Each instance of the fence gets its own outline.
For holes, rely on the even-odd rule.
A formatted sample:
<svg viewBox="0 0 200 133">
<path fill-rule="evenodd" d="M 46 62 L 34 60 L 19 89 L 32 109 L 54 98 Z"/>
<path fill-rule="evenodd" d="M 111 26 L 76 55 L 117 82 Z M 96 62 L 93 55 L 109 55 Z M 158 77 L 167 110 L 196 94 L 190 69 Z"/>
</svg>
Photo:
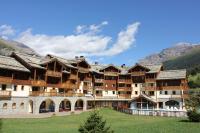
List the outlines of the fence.
<svg viewBox="0 0 200 133">
<path fill-rule="evenodd" d="M 187 117 L 187 112 L 185 111 L 175 111 L 159 109 L 158 110 L 156 109 L 135 109 L 123 108 L 118 107 L 114 108 L 114 109 L 120 112 L 122 112 L 127 114 L 136 115 L 140 115 L 153 116 L 157 116 L 172 117 Z"/>
</svg>

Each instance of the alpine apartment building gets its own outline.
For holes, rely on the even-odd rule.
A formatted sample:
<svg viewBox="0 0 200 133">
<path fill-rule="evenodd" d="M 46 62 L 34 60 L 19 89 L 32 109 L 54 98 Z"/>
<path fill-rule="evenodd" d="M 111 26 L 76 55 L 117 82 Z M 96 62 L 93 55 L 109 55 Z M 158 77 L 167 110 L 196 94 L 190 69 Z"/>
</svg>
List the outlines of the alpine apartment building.
<svg viewBox="0 0 200 133">
<path fill-rule="evenodd" d="M 147 109 L 158 110 L 164 109 L 173 110 L 185 110 L 184 105 L 184 100 L 187 96 L 188 87 L 186 75 L 186 70 L 164 70 L 162 65 L 146 65 L 136 64 L 132 67 L 128 67 L 123 64 L 122 66 L 108 65 L 102 65 L 97 63 L 90 65 L 83 56 L 77 57 L 74 59 L 66 59 L 52 55 L 47 55 L 43 57 L 36 55 L 30 55 L 14 52 L 10 57 L 0 56 L 0 115 L 15 114 L 26 114 L 31 113 L 36 114 L 48 112 L 60 112 L 82 110 L 86 110 L 94 107 L 120 107 L 143 110 Z"/>
</svg>

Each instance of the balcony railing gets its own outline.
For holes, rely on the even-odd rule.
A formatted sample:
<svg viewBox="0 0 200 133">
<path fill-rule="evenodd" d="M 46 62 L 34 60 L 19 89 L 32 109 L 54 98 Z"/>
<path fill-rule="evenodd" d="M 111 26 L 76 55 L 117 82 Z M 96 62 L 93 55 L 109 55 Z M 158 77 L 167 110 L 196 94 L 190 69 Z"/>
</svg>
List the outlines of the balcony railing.
<svg viewBox="0 0 200 133">
<path fill-rule="evenodd" d="M 31 85 L 34 86 L 46 86 L 46 82 L 43 80 L 31 80 Z"/>
<path fill-rule="evenodd" d="M 95 82 L 100 83 L 104 82 L 104 79 L 99 79 L 95 78 Z"/>
<path fill-rule="evenodd" d="M 145 82 L 156 82 L 156 79 L 152 78 L 147 78 L 146 77 Z"/>
<path fill-rule="evenodd" d="M 145 74 L 145 72 L 141 71 L 142 72 L 138 71 L 140 72 L 136 71 L 138 72 L 131 72 L 131 75 L 134 76 L 144 76 Z"/>
<path fill-rule="evenodd" d="M 34 91 L 30 91 L 29 94 L 29 96 L 34 96 L 49 97 L 55 96 L 60 97 L 74 97 L 74 96 L 78 97 L 82 97 L 85 95 L 82 93 L 70 93 L 56 92 L 48 92 Z"/>
<path fill-rule="evenodd" d="M 131 98 L 131 94 L 118 94 L 118 98 L 126 99 L 130 99 Z"/>
<path fill-rule="evenodd" d="M 146 86 L 142 89 L 145 90 L 156 90 L 158 88 L 155 86 Z"/>
<path fill-rule="evenodd" d="M 11 91 L 5 91 L 7 90 L 4 91 L 0 90 L 0 98 L 7 98 L 11 97 Z"/>
<path fill-rule="evenodd" d="M 184 88 L 181 86 L 161 86 L 156 88 L 159 90 L 182 90 Z"/>
<path fill-rule="evenodd" d="M 97 90 L 103 90 L 104 88 L 103 84 L 102 86 L 95 86 L 93 87 Z"/>
<path fill-rule="evenodd" d="M 121 83 L 131 83 L 133 82 L 129 79 L 119 79 L 118 82 Z"/>
<path fill-rule="evenodd" d="M 12 82 L 13 84 L 26 85 L 30 85 L 31 83 L 31 81 L 29 80 L 25 80 L 13 79 Z"/>
<path fill-rule="evenodd" d="M 47 76 L 57 77 L 61 77 L 62 75 L 62 73 L 60 72 L 55 71 L 47 70 L 46 74 L 47 72 Z"/>
<path fill-rule="evenodd" d="M 12 77 L 4 77 L 0 76 L 0 83 L 12 83 Z"/>
<path fill-rule="evenodd" d="M 79 72 L 84 73 L 88 73 L 89 72 L 89 68 L 87 68 L 79 67 L 78 70 Z"/>
<path fill-rule="evenodd" d="M 118 87 L 118 91 L 131 91 L 133 89 L 130 87 Z"/>
<path fill-rule="evenodd" d="M 86 77 L 85 79 L 84 77 L 84 82 L 92 82 L 92 78 L 90 77 Z"/>
<path fill-rule="evenodd" d="M 69 80 L 70 79 L 76 80 L 77 79 L 77 75 L 73 74 L 70 74 Z"/>
<path fill-rule="evenodd" d="M 113 76 L 118 76 L 119 72 L 104 72 L 104 75 Z"/>
<path fill-rule="evenodd" d="M 102 94 L 97 94 L 94 96 L 98 97 L 102 97 L 104 95 Z"/>
</svg>

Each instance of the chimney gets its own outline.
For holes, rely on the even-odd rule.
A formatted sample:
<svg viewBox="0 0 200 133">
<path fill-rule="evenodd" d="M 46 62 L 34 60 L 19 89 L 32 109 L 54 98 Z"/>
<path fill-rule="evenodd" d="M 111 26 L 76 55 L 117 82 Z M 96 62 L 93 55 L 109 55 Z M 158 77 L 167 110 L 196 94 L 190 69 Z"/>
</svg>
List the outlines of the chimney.
<svg viewBox="0 0 200 133">
<path fill-rule="evenodd" d="M 95 65 L 98 65 L 98 63 L 99 62 L 95 61 Z"/>
<path fill-rule="evenodd" d="M 123 64 L 122 63 L 121 68 L 124 68 L 125 66 L 125 64 Z"/>
<path fill-rule="evenodd" d="M 84 56 L 80 56 L 80 59 L 85 60 L 85 57 Z"/>
</svg>

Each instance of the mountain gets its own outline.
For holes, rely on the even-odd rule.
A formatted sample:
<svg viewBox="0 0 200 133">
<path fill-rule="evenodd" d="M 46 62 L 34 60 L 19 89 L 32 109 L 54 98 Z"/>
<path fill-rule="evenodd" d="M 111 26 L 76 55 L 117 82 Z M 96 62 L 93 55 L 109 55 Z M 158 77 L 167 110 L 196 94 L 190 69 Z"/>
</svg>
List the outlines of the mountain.
<svg viewBox="0 0 200 133">
<path fill-rule="evenodd" d="M 141 60 L 140 63 L 144 64 L 148 64 L 148 63 L 152 64 L 163 63 L 164 68 L 168 70 L 171 69 L 187 69 L 188 81 L 190 88 L 200 88 L 200 45 L 196 44 L 195 45 L 193 44 L 183 43 L 173 47 L 162 50 L 160 53 L 148 56 Z"/>
<path fill-rule="evenodd" d="M 24 44 L 14 41 L 9 40 L 5 40 L 1 38 L 0 39 L 0 55 L 2 55 L 9 56 L 13 51 L 18 52 L 29 54 L 37 54 L 35 51 Z"/>
<path fill-rule="evenodd" d="M 200 44 L 196 44 L 184 43 L 179 43 L 174 46 L 169 48 L 163 49 L 160 53 L 154 54 L 148 56 L 143 59 L 139 60 L 139 63 L 144 64 L 159 64 L 165 62 L 165 61 L 173 59 L 181 56 L 184 55 L 197 48 L 200 48 Z"/>
</svg>

